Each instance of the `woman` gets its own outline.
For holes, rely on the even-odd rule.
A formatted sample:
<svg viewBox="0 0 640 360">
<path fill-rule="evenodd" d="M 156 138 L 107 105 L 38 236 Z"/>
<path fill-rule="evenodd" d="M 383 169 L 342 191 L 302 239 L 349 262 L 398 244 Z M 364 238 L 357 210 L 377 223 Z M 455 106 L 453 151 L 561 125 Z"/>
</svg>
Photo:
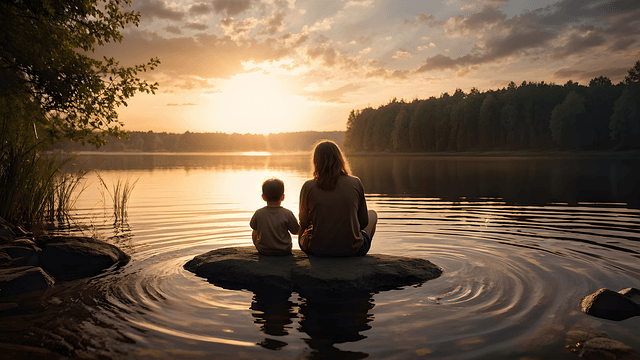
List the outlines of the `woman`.
<svg viewBox="0 0 640 360">
<path fill-rule="evenodd" d="M 314 178 L 305 182 L 300 193 L 299 216 L 301 229 L 299 233 L 299 243 L 301 250 L 308 254 L 320 256 L 363 256 L 369 251 L 377 220 L 377 214 L 374 210 L 367 211 L 364 188 L 359 178 L 349 175 L 349 168 L 340 149 L 336 143 L 325 139 L 316 145 L 313 154 Z"/>
</svg>

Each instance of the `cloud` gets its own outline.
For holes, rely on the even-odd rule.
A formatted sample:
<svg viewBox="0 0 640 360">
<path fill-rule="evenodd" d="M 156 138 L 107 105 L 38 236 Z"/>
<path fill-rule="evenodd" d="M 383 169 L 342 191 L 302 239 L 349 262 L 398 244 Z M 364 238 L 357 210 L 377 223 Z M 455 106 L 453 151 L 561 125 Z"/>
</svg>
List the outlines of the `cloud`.
<svg viewBox="0 0 640 360">
<path fill-rule="evenodd" d="M 235 40 L 243 39 L 247 39 L 253 30 L 259 23 L 257 19 L 251 17 L 241 20 L 237 20 L 232 17 L 230 18 L 224 18 L 220 20 L 220 25 L 223 30 L 225 35 Z"/>
<path fill-rule="evenodd" d="M 312 61 L 319 60 L 319 63 L 324 66 L 330 68 L 339 68 L 343 70 L 352 70 L 358 68 L 359 64 L 356 58 L 350 57 L 339 52 L 330 45 L 330 41 L 326 38 L 320 38 L 315 40 L 320 44 L 313 46 L 307 47 L 306 52 L 307 58 L 307 62 Z"/>
<path fill-rule="evenodd" d="M 219 14 L 225 11 L 228 16 L 232 16 L 237 15 L 247 10 L 252 7 L 253 0 L 214 0 L 212 1 L 214 11 Z"/>
<path fill-rule="evenodd" d="M 168 33 L 178 34 L 178 35 L 182 34 L 182 32 L 180 28 L 176 26 L 167 26 L 166 28 L 165 26 L 165 31 L 170 32 Z"/>
<path fill-rule="evenodd" d="M 433 22 L 435 18 L 434 15 L 429 14 L 429 15 L 423 13 L 419 13 L 414 19 L 404 19 L 404 24 L 415 26 L 425 25 L 429 25 Z"/>
<path fill-rule="evenodd" d="M 420 51 L 425 50 L 429 48 L 437 46 L 432 42 L 428 43 L 430 44 L 418 46 L 417 49 L 418 50 Z"/>
<path fill-rule="evenodd" d="M 361 86 L 350 83 L 339 88 L 331 90 L 326 91 L 316 92 L 312 95 L 307 98 L 307 101 L 312 101 L 334 103 L 348 103 L 347 101 L 343 100 L 344 96 L 348 93 L 354 92 L 363 87 Z"/>
<path fill-rule="evenodd" d="M 360 7 L 368 7 L 372 5 L 374 1 L 370 0 L 366 0 L 364 1 L 348 1 L 345 6 L 345 8 Z"/>
<path fill-rule="evenodd" d="M 465 55 L 455 58 L 441 54 L 429 57 L 416 69 L 417 73 L 431 71 L 460 70 L 472 66 L 504 61 L 544 58 L 557 61 L 574 56 L 583 56 L 586 52 L 590 54 L 626 50 L 640 39 L 640 3 L 629 1 L 585 1 L 565 0 L 545 8 L 532 11 L 509 19 L 499 8 L 485 6 L 482 10 L 467 17 L 455 16 L 443 21 L 431 23 L 429 26 L 442 29 L 447 37 L 475 40 L 475 46 Z M 631 12 L 622 12 L 623 7 Z M 571 8 L 577 13 L 570 12 Z"/>
<path fill-rule="evenodd" d="M 603 45 L 606 41 L 604 37 L 591 30 L 587 30 L 580 33 L 571 34 L 567 39 L 563 41 L 562 45 L 554 49 L 551 58 L 555 60 L 567 58 L 572 55 L 577 54 L 598 46 Z"/>
<path fill-rule="evenodd" d="M 628 73 L 628 68 L 602 68 L 594 70 L 581 70 L 564 67 L 554 72 L 552 76 L 553 78 L 561 80 L 573 80 L 587 84 L 592 79 L 601 76 L 607 77 L 611 79 L 622 79 Z"/>
<path fill-rule="evenodd" d="M 262 21 L 263 27 L 265 28 L 258 33 L 260 35 L 264 34 L 273 35 L 284 30 L 286 26 L 284 22 L 286 15 L 286 11 L 276 11 L 270 16 Z"/>
<path fill-rule="evenodd" d="M 106 55 L 119 59 L 124 67 L 147 62 L 150 58 L 158 56 L 162 64 L 149 75 L 164 74 L 175 80 L 183 76 L 191 76 L 204 79 L 219 78 L 228 78 L 233 75 L 246 72 L 241 62 L 253 61 L 257 63 L 279 60 L 294 54 L 309 38 L 309 34 L 296 34 L 288 33 L 278 37 L 267 38 L 262 41 L 254 40 L 240 44 L 228 36 L 220 37 L 214 35 L 201 33 L 191 36 L 182 36 L 170 38 L 164 38 L 155 33 L 138 31 L 126 33 L 121 43 L 110 43 L 105 46 L 97 48 L 94 56 L 100 58 Z M 162 81 L 161 87 L 167 86 L 167 81 Z"/>
<path fill-rule="evenodd" d="M 409 78 L 411 72 L 407 70 L 388 70 L 382 67 L 379 67 L 368 70 L 365 74 L 365 79 L 374 78 L 381 78 L 387 80 L 405 80 Z"/>
<path fill-rule="evenodd" d="M 428 25 L 434 27 L 438 26 L 443 28 L 447 36 L 454 37 L 474 37 L 483 35 L 493 31 L 495 26 L 498 25 L 508 26 L 510 23 L 505 22 L 507 16 L 498 9 L 486 5 L 482 10 L 467 17 L 459 15 L 440 22 L 433 22 Z"/>
<path fill-rule="evenodd" d="M 212 4 L 201 2 L 200 3 L 196 3 L 190 6 L 188 10 L 190 14 L 198 16 L 199 15 L 206 15 L 210 14 L 215 11 L 212 5 Z"/>
<path fill-rule="evenodd" d="M 187 77 L 182 81 L 184 82 L 174 85 L 174 87 L 179 88 L 183 90 L 191 90 L 200 89 L 209 90 L 217 88 L 210 84 L 207 79 L 203 79 L 192 77 Z"/>
<path fill-rule="evenodd" d="M 153 18 L 170 20 L 175 21 L 181 21 L 185 17 L 185 13 L 181 11 L 172 8 L 167 5 L 164 1 L 158 0 L 140 0 L 135 3 L 135 9 L 140 12 L 143 19 L 153 19 Z"/>
<path fill-rule="evenodd" d="M 321 21 L 315 22 L 314 25 L 309 28 L 309 31 L 323 31 L 330 30 L 334 20 L 333 18 L 325 18 Z"/>
<path fill-rule="evenodd" d="M 207 25 L 196 23 L 188 23 L 183 26 L 184 28 L 196 30 L 203 31 L 209 28 Z"/>
<path fill-rule="evenodd" d="M 581 23 L 587 20 L 600 19 L 604 16 L 614 14 L 623 14 L 635 11 L 640 9 L 640 2 L 635 0 L 563 0 L 536 11 L 540 18 L 540 23 L 546 25 L 564 25 L 568 24 Z"/>
<path fill-rule="evenodd" d="M 410 58 L 413 56 L 407 50 L 400 48 L 402 49 L 398 50 L 394 56 L 392 56 L 392 58 L 397 59 L 401 59 Z"/>
</svg>

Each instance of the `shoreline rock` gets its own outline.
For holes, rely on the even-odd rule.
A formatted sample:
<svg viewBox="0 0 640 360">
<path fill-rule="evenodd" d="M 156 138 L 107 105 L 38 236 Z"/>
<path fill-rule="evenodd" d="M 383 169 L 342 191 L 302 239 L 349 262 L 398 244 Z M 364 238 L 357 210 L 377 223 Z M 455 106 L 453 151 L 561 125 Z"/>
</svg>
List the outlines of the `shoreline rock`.
<svg viewBox="0 0 640 360">
<path fill-rule="evenodd" d="M 411 285 L 417 285 L 436 278 L 443 274 L 443 269 L 427 260 L 399 256 L 372 254 L 362 257 L 350 257 L 332 258 L 309 256 L 299 250 L 293 250 L 292 255 L 278 256 L 261 256 L 253 246 L 216 249 L 195 257 L 184 265 L 185 269 L 205 278 L 212 284 L 229 289 L 242 289 L 253 290 L 274 287 L 285 290 L 296 291 L 307 290 L 344 291 L 376 291 L 389 290 Z"/>
<path fill-rule="evenodd" d="M 45 236 L 36 238 L 30 233 L 19 227 L 11 227 L 0 218 L 0 298 L 2 298 L 45 289 L 54 284 L 56 280 L 73 280 L 97 275 L 115 265 L 127 264 L 131 257 L 114 245 L 89 237 Z"/>
<path fill-rule="evenodd" d="M 615 292 L 606 288 L 602 288 L 593 293 L 582 298 L 580 304 L 581 310 L 587 314 L 601 318 L 618 321 L 624 320 L 631 317 L 640 315 L 640 290 L 633 288 L 628 288 Z"/>
</svg>

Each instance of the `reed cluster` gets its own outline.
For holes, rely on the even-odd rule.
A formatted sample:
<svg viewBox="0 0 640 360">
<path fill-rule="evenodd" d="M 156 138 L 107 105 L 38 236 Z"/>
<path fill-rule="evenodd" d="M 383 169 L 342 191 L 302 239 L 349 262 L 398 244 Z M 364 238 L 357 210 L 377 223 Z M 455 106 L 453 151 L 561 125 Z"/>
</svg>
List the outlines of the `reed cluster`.
<svg viewBox="0 0 640 360">
<path fill-rule="evenodd" d="M 133 190 L 139 179 L 132 182 L 128 179 L 124 180 L 120 178 L 113 182 L 111 188 L 106 183 L 104 179 L 98 174 L 96 174 L 102 187 L 102 189 L 108 193 L 113 205 L 114 223 L 124 223 L 127 217 L 127 207 Z"/>
</svg>

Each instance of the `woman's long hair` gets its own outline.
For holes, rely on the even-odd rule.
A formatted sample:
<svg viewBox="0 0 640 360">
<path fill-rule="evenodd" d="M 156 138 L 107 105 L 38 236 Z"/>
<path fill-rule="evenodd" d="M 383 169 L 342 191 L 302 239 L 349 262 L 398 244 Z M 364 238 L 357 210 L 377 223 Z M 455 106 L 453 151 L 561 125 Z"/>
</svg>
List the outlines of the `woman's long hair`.
<svg viewBox="0 0 640 360">
<path fill-rule="evenodd" d="M 314 172 L 313 174 L 314 180 L 320 189 L 330 191 L 334 190 L 337 184 L 338 179 L 340 175 L 348 175 L 350 172 L 349 166 L 341 150 L 335 142 L 328 140 L 321 140 L 314 146 L 313 160 Z"/>
</svg>

